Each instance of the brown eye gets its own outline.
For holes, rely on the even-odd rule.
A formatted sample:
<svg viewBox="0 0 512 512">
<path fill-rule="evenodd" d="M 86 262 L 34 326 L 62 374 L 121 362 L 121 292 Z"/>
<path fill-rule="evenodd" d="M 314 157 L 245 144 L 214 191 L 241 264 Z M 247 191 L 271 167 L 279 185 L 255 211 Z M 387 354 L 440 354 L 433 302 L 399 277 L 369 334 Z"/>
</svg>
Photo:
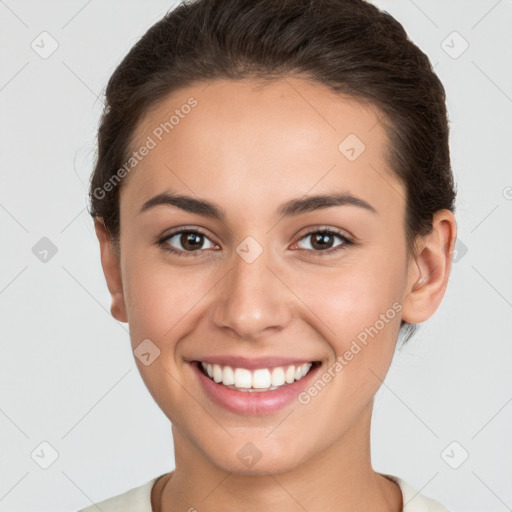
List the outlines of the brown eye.
<svg viewBox="0 0 512 512">
<path fill-rule="evenodd" d="M 311 245 L 313 248 L 322 250 L 331 248 L 331 247 L 334 242 L 334 236 L 328 233 L 316 233 L 311 236 Z"/>
<path fill-rule="evenodd" d="M 204 235 L 200 234 L 188 232 L 184 232 L 179 235 L 179 241 L 182 246 L 185 250 L 193 250 L 200 249 L 204 241 Z"/>
<path fill-rule="evenodd" d="M 331 229 L 320 229 L 322 230 L 311 231 L 302 237 L 301 240 L 310 240 L 310 242 L 303 245 L 306 245 L 300 248 L 300 241 L 298 244 L 300 249 L 307 250 L 318 253 L 317 255 L 330 254 L 344 248 L 348 245 L 351 245 L 353 242 L 345 236 L 338 232 Z M 336 239 L 340 240 L 341 242 L 334 245 L 336 243 Z"/>
<path fill-rule="evenodd" d="M 172 253 L 175 253 L 179 255 L 184 255 L 187 253 L 194 253 L 201 252 L 202 249 L 207 249 L 214 248 L 215 246 L 204 233 L 196 230 L 192 230 L 182 230 L 171 234 L 161 239 L 158 243 L 166 250 Z M 206 242 L 208 245 L 204 246 Z"/>
</svg>

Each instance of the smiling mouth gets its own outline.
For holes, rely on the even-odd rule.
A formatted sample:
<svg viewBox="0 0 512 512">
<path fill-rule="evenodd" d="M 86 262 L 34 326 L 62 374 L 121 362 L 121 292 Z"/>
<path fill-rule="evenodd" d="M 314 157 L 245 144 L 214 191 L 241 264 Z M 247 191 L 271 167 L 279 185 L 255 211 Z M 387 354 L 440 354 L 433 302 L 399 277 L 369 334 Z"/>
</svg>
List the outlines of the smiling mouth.
<svg viewBox="0 0 512 512">
<path fill-rule="evenodd" d="M 244 368 L 235 368 L 225 365 L 214 364 L 197 361 L 196 363 L 201 372 L 211 380 L 230 389 L 243 392 L 261 392 L 277 390 L 284 388 L 293 383 L 302 379 L 313 369 L 321 364 L 318 360 L 298 365 L 292 365 L 278 366 L 270 368 L 262 368 L 251 370 Z"/>
</svg>

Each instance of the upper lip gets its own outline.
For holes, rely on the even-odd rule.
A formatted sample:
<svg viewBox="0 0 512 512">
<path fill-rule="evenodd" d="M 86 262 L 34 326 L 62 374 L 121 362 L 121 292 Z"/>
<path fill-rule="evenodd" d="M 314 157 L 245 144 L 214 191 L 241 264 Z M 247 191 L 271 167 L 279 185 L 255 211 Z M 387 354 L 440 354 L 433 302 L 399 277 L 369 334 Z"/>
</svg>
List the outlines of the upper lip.
<svg viewBox="0 0 512 512">
<path fill-rule="evenodd" d="M 269 368 L 283 366 L 296 366 L 312 362 L 319 361 L 316 359 L 296 358 L 273 356 L 257 358 L 252 358 L 224 355 L 217 356 L 207 356 L 192 360 L 205 363 L 216 364 L 223 366 L 230 366 L 234 368 L 244 368 L 254 370 L 254 369 Z"/>
</svg>

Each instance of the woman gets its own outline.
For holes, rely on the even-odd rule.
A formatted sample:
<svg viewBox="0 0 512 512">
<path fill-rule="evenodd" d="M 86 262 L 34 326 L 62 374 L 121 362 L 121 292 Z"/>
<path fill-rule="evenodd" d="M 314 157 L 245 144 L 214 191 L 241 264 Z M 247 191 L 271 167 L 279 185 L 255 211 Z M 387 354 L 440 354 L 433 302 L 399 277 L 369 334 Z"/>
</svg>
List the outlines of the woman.
<svg viewBox="0 0 512 512">
<path fill-rule="evenodd" d="M 400 334 L 411 337 L 415 325 L 430 318 L 442 300 L 449 277 L 456 233 L 454 184 L 450 166 L 445 91 L 426 57 L 407 37 L 403 28 L 394 18 L 362 0 L 199 0 L 181 4 L 148 30 L 119 65 L 108 84 L 98 139 L 98 158 L 90 184 L 91 210 L 101 250 L 101 261 L 112 300 L 112 316 L 129 324 L 131 341 L 139 371 L 153 398 L 172 423 L 176 469 L 97 506 L 104 511 L 283 511 L 446 511 L 442 505 L 418 493 L 399 477 L 375 472 L 370 461 L 370 430 L 373 399 L 387 372 Z"/>
</svg>

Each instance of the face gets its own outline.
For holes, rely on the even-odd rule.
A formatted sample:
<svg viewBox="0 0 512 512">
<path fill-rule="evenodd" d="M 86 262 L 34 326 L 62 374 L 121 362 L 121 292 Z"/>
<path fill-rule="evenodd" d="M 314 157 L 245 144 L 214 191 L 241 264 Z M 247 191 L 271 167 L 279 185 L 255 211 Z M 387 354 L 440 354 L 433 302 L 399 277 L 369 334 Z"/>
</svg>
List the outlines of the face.
<svg viewBox="0 0 512 512">
<path fill-rule="evenodd" d="M 390 365 L 402 318 L 411 306 L 409 294 L 420 270 L 407 257 L 404 229 L 405 189 L 385 164 L 386 138 L 378 110 L 335 94 L 323 86 L 292 77 L 269 83 L 220 80 L 176 91 L 145 115 L 135 134 L 133 149 L 149 147 L 123 184 L 120 196 L 121 220 L 119 282 L 106 270 L 116 318 L 129 323 L 132 348 L 149 354 L 136 363 L 151 394 L 172 423 L 175 436 L 198 457 L 228 471 L 251 474 L 286 471 L 345 441 L 367 434 L 373 398 Z"/>
</svg>

